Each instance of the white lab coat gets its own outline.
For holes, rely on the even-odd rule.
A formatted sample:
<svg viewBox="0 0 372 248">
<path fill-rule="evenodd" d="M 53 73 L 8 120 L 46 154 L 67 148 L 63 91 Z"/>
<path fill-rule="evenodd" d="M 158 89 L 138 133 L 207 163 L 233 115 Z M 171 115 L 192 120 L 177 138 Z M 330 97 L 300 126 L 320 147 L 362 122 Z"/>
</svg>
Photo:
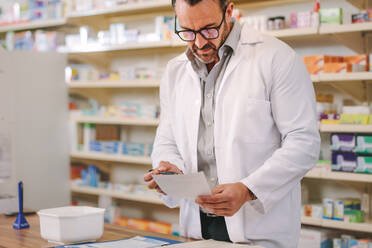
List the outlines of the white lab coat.
<svg viewBox="0 0 372 248">
<path fill-rule="evenodd" d="M 258 200 L 245 203 L 234 216 L 225 218 L 229 236 L 232 241 L 262 245 L 266 247 L 285 248 L 297 247 L 300 228 L 301 191 L 300 186 L 301 179 L 315 164 L 319 156 L 320 141 L 316 117 L 314 90 L 308 73 L 300 57 L 286 44 L 273 37 L 261 34 L 247 26 L 243 26 L 239 44 L 229 63 L 216 96 L 214 139 L 219 184 L 242 182 L 257 196 Z M 182 54 L 169 62 L 160 88 L 161 120 L 157 132 L 152 157 L 154 169 L 162 161 L 168 161 L 176 165 L 185 173 L 194 173 L 198 171 L 197 152 L 198 131 L 202 96 L 199 77 L 194 71 L 186 55 Z M 180 235 L 198 239 L 202 239 L 199 211 L 199 206 L 192 200 L 164 197 L 165 203 L 170 207 L 180 206 Z"/>
</svg>

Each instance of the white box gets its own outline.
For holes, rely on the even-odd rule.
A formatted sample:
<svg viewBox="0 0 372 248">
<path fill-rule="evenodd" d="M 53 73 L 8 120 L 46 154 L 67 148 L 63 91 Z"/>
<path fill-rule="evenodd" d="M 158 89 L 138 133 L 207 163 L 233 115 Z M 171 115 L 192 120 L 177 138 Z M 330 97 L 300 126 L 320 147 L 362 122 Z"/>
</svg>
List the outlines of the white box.
<svg viewBox="0 0 372 248">
<path fill-rule="evenodd" d="M 320 247 L 325 248 L 332 247 L 332 240 L 331 242 L 332 233 L 331 231 L 323 230 L 308 228 L 302 228 L 301 230 L 298 248 L 318 248 Z"/>
<path fill-rule="evenodd" d="M 81 206 L 67 206 L 69 207 L 64 207 L 40 210 L 38 213 L 40 220 L 41 237 L 53 243 L 73 243 L 87 241 L 94 241 L 100 238 L 103 234 L 104 216 L 105 209 Z"/>
</svg>

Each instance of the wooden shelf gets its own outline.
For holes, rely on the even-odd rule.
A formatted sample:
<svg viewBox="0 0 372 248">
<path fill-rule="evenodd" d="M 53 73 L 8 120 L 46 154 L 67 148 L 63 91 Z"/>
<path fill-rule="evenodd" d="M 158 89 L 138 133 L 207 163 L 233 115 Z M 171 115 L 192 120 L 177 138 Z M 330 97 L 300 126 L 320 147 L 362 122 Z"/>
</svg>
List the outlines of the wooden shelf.
<svg viewBox="0 0 372 248">
<path fill-rule="evenodd" d="M 310 36 L 314 36 L 318 34 L 318 28 L 311 27 L 309 28 L 292 28 L 280 30 L 267 31 L 263 33 L 274 36 L 278 38 L 302 38 Z"/>
<path fill-rule="evenodd" d="M 186 43 L 178 41 L 167 40 L 165 41 L 143 42 L 129 43 L 118 45 L 103 46 L 98 44 L 83 46 L 78 49 L 68 49 L 65 47 L 58 47 L 57 51 L 62 53 L 73 54 L 98 53 L 109 52 L 128 51 L 135 50 L 150 49 L 163 48 L 167 48 L 186 47 Z"/>
<path fill-rule="evenodd" d="M 320 219 L 309 217 L 305 217 L 304 215 L 301 219 L 302 224 L 315 226 L 327 228 L 339 229 L 351 231 L 362 232 L 372 233 L 372 223 L 351 223 L 342 221 L 330 220 Z"/>
<path fill-rule="evenodd" d="M 344 124 L 334 125 L 324 124 L 320 124 L 319 128 L 320 132 L 326 132 L 330 133 L 332 132 L 339 133 L 372 133 L 372 125 L 348 125 Z"/>
<path fill-rule="evenodd" d="M 72 115 L 69 120 L 75 121 L 79 123 L 92 123 L 99 124 L 120 125 L 125 125 L 146 126 L 155 126 L 159 125 L 160 120 L 156 119 L 137 119 L 133 118 L 133 119 L 129 118 L 111 117 L 98 117 L 80 116 L 76 116 Z"/>
<path fill-rule="evenodd" d="M 76 12 L 71 12 L 67 14 L 67 18 L 80 18 L 84 17 L 105 16 L 113 16 L 121 14 L 137 14 L 135 13 L 141 14 L 154 12 L 156 10 L 160 9 L 171 10 L 171 6 L 170 1 L 166 0 L 155 0 L 153 1 L 144 1 L 137 3 L 127 4 L 120 6 L 115 6 L 110 8 L 98 9 L 94 9 L 87 11 Z"/>
<path fill-rule="evenodd" d="M 364 23 L 346 24 L 335 24 L 321 25 L 319 28 L 319 33 L 320 35 L 329 34 L 344 33 L 363 32 L 372 31 L 372 22 L 368 22 Z"/>
<path fill-rule="evenodd" d="M 28 22 L 20 23 L 8 25 L 4 25 L 0 26 L 0 33 L 11 31 L 29 30 L 32 29 L 46 28 L 60 26 L 64 25 L 67 23 L 66 19 L 52 19 L 48 20 L 32 21 Z"/>
<path fill-rule="evenodd" d="M 71 192 L 76 193 L 84 194 L 97 195 L 103 195 L 112 197 L 118 199 L 122 199 L 132 201 L 147 203 L 153 204 L 164 205 L 163 201 L 159 198 L 154 196 L 143 195 L 139 194 L 134 194 L 126 193 L 118 191 L 89 187 L 73 186 L 71 184 L 70 188 Z"/>
<path fill-rule="evenodd" d="M 330 172 L 320 171 L 310 170 L 305 176 L 305 178 L 320 179 L 329 180 L 348 181 L 357 182 L 368 183 L 372 183 L 372 175 L 370 174 L 353 173 L 339 172 Z"/>
<path fill-rule="evenodd" d="M 75 89 L 96 88 L 155 88 L 160 87 L 160 81 L 140 80 L 136 81 L 129 81 L 125 82 L 115 81 L 101 81 L 93 82 L 85 81 L 87 82 L 79 81 L 75 81 L 68 83 L 68 87 L 71 89 Z"/>
<path fill-rule="evenodd" d="M 80 159 L 90 160 L 105 161 L 113 162 L 126 163 L 134 164 L 151 165 L 152 163 L 151 158 L 149 157 L 132 156 L 113 154 L 109 154 L 94 152 L 84 152 L 77 151 L 69 153 L 71 158 Z"/>
<path fill-rule="evenodd" d="M 335 82 L 354 81 L 372 81 L 372 72 L 355 72 L 351 73 L 325 73 L 317 75 L 311 75 L 311 78 L 313 82 Z"/>
<path fill-rule="evenodd" d="M 365 83 L 372 81 L 372 72 L 354 72 L 350 73 L 325 73 L 317 75 L 311 75 L 312 80 L 315 84 L 315 86 L 320 86 L 324 83 L 338 90 L 343 93 L 347 94 L 353 98 L 359 101 L 364 102 L 368 100 L 368 95 L 365 89 L 369 86 Z"/>
</svg>

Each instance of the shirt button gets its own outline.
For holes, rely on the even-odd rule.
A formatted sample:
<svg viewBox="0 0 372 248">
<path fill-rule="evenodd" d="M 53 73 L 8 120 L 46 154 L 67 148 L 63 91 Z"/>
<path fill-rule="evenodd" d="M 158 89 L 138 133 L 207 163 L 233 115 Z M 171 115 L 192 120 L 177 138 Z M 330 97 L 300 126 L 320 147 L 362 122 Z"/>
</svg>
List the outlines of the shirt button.
<svg viewBox="0 0 372 248">
<path fill-rule="evenodd" d="M 210 156 L 212 155 L 212 151 L 210 149 L 207 154 Z"/>
<path fill-rule="evenodd" d="M 207 126 L 210 127 L 212 126 L 212 123 L 211 122 L 207 122 Z"/>
<path fill-rule="evenodd" d="M 212 96 L 211 92 L 210 94 L 209 92 L 207 95 L 207 98 L 211 98 Z"/>
</svg>

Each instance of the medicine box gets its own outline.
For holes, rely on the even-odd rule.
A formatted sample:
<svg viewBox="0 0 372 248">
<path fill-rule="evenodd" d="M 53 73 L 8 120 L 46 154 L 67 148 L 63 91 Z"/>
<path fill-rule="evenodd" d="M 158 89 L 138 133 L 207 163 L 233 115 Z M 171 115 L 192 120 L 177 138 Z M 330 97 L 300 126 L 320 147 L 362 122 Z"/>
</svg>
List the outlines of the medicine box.
<svg viewBox="0 0 372 248">
<path fill-rule="evenodd" d="M 357 166 L 355 170 L 355 172 L 359 173 L 363 173 L 372 174 L 372 157 L 370 156 L 358 156 L 357 159 Z"/>
<path fill-rule="evenodd" d="M 357 135 L 356 139 L 356 143 L 355 152 L 360 153 L 368 154 L 372 154 L 372 136 Z"/>
<path fill-rule="evenodd" d="M 332 154 L 332 171 L 339 171 L 350 172 L 354 172 L 357 166 L 357 155 L 351 152 L 345 152 L 333 151 Z"/>
<path fill-rule="evenodd" d="M 323 24 L 343 24 L 343 12 L 342 8 L 321 8 L 320 11 L 320 23 Z"/>
<path fill-rule="evenodd" d="M 331 150 L 336 151 L 354 151 L 355 147 L 356 140 L 354 135 L 352 134 L 331 134 Z"/>
<path fill-rule="evenodd" d="M 323 230 L 307 228 L 302 228 L 300 234 L 299 244 L 298 247 L 314 247 L 327 248 L 331 248 L 332 246 L 332 242 L 331 238 L 332 236 L 332 232 L 327 230 Z"/>
</svg>

